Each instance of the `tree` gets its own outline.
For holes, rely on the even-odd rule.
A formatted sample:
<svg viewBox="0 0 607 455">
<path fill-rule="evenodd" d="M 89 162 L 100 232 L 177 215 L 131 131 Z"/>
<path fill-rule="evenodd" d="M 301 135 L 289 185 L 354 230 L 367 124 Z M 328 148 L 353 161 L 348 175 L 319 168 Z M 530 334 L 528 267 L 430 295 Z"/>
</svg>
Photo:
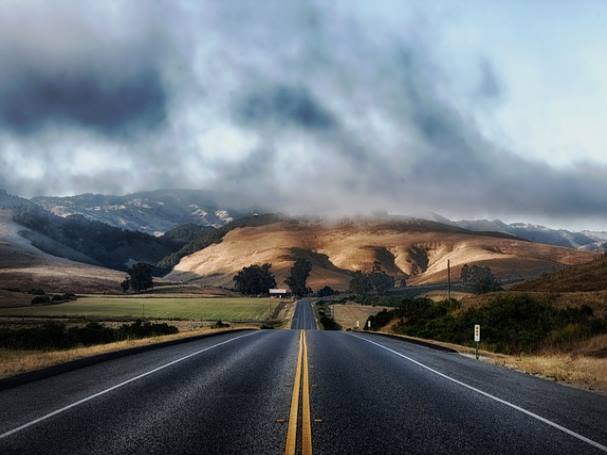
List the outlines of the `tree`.
<svg viewBox="0 0 607 455">
<path fill-rule="evenodd" d="M 333 290 L 330 286 L 325 286 L 322 288 L 317 292 L 319 298 L 320 297 L 324 297 L 331 296 L 337 293 L 335 292 L 337 291 Z"/>
<path fill-rule="evenodd" d="M 354 272 L 349 286 L 350 291 L 357 294 L 365 294 L 374 293 L 381 294 L 394 287 L 394 278 L 382 271 L 377 262 L 373 265 L 373 271 L 370 273 L 365 273 L 358 271 Z"/>
<path fill-rule="evenodd" d="M 121 288 L 123 293 L 126 293 L 130 287 L 130 277 L 127 276 L 120 284 Z"/>
<path fill-rule="evenodd" d="M 138 292 L 143 290 L 148 289 L 153 287 L 153 278 L 152 276 L 153 268 L 150 264 L 142 263 L 135 263 L 128 271 L 130 279 L 130 286 L 134 291 Z"/>
<path fill-rule="evenodd" d="M 260 266 L 258 265 L 252 265 L 248 267 L 244 267 L 238 274 L 233 277 L 236 289 L 243 294 L 250 295 L 267 294 L 270 288 L 274 288 L 276 285 L 275 276 L 270 272 L 271 264 L 265 263 Z"/>
<path fill-rule="evenodd" d="M 299 257 L 291 268 L 289 277 L 284 281 L 290 288 L 293 294 L 298 295 L 306 295 L 309 290 L 306 285 L 307 280 L 312 269 L 312 265 L 310 261 Z"/>
<path fill-rule="evenodd" d="M 369 293 L 370 288 L 369 287 L 369 281 L 366 274 L 360 271 L 355 271 L 352 275 L 352 277 L 349 284 L 349 288 L 350 292 L 363 295 Z"/>
<path fill-rule="evenodd" d="M 381 270 L 377 270 L 372 272 L 369 276 L 371 290 L 376 293 L 381 294 L 385 293 L 388 289 L 394 288 L 394 278 L 389 275 Z"/>
<path fill-rule="evenodd" d="M 464 287 L 475 293 L 484 293 L 496 291 L 502 289 L 500 284 L 496 277 L 493 274 L 489 267 L 476 265 L 468 266 L 467 264 L 463 266 L 460 277 Z"/>
</svg>

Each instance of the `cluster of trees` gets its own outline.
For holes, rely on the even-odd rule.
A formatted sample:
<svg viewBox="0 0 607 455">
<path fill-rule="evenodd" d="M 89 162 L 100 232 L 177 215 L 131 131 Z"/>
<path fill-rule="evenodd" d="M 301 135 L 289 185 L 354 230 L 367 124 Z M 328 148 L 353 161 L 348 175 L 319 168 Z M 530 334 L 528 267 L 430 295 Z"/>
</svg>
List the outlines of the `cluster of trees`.
<svg viewBox="0 0 607 455">
<path fill-rule="evenodd" d="M 153 287 L 153 274 L 154 268 L 151 264 L 144 263 L 135 264 L 127 270 L 128 276 L 122 281 L 120 285 L 123 292 L 126 292 L 131 289 L 136 292 L 140 292 Z"/>
<path fill-rule="evenodd" d="M 476 265 L 468 266 L 466 263 L 462 268 L 460 278 L 465 289 L 475 293 L 484 293 L 497 291 L 502 289 L 500 284 L 496 277 L 493 274 L 489 267 Z"/>
<path fill-rule="evenodd" d="M 261 265 L 253 265 L 243 268 L 233 279 L 236 290 L 247 295 L 252 295 L 267 294 L 270 288 L 274 288 L 276 285 L 275 277 L 270 270 L 272 266 L 269 262 Z"/>
<path fill-rule="evenodd" d="M 254 295 L 267 294 L 269 289 L 277 287 L 275 277 L 271 271 L 271 264 L 266 263 L 261 265 L 253 265 L 243 268 L 233 279 L 236 290 L 247 295 Z M 293 294 L 301 296 L 306 295 L 313 291 L 307 287 L 307 280 L 312 269 L 312 265 L 310 261 L 301 258 L 296 260 L 290 271 L 289 275 L 285 281 Z"/>
<path fill-rule="evenodd" d="M 354 272 L 349 285 L 349 290 L 354 293 L 363 295 L 368 294 L 381 294 L 394 287 L 395 282 L 393 278 L 382 270 L 380 265 L 376 262 L 373 267 L 373 269 L 370 273 L 366 273 L 359 271 Z"/>
</svg>

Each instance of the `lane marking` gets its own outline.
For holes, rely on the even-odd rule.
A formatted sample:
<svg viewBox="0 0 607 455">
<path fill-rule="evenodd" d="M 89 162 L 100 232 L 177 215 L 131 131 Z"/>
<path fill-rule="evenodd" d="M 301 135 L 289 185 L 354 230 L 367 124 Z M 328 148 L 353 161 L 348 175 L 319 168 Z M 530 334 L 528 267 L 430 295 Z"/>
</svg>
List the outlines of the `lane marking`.
<svg viewBox="0 0 607 455">
<path fill-rule="evenodd" d="M 170 367 L 185 360 L 203 353 L 215 348 L 237 340 L 243 338 L 259 333 L 259 331 L 239 336 L 205 348 L 177 359 L 146 372 L 131 378 L 113 386 L 79 400 L 61 408 L 55 410 L 45 415 L 10 430 L 4 433 L 0 434 L 0 439 L 3 439 L 48 419 L 108 393 L 150 375 Z"/>
<path fill-rule="evenodd" d="M 287 438 L 285 449 L 285 455 L 294 455 L 296 452 L 297 428 L 297 423 L 299 404 L 299 392 L 300 388 L 302 364 L 303 346 L 302 342 L 303 338 L 303 332 L 300 330 L 298 356 L 294 381 L 289 419 Z"/>
<path fill-rule="evenodd" d="M 441 377 L 468 389 L 497 402 L 501 403 L 526 415 L 544 423 L 579 440 L 584 442 L 604 452 L 607 452 L 607 446 L 586 437 L 574 431 L 560 425 L 539 415 L 525 409 L 512 403 L 451 377 L 432 368 L 399 352 L 385 346 L 381 344 L 356 335 L 351 335 L 354 337 L 377 346 L 383 349 L 409 361 Z"/>
<path fill-rule="evenodd" d="M 302 455 L 312 455 L 312 439 L 311 420 L 309 384 L 308 350 L 307 345 L 306 333 L 304 330 L 303 343 L 304 350 L 303 353 L 303 372 L 302 397 L 303 401 L 302 414 Z"/>
</svg>

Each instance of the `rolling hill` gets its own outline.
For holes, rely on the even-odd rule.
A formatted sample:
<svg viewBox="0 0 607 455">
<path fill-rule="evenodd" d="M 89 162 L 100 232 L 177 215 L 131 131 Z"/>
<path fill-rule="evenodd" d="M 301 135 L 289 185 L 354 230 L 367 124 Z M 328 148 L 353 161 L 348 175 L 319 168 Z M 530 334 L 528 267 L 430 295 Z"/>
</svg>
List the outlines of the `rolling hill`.
<svg viewBox="0 0 607 455">
<path fill-rule="evenodd" d="M 0 209 L 0 288 L 9 289 L 28 290 L 34 288 L 42 288 L 47 291 L 66 292 L 98 292 L 118 289 L 119 283 L 124 277 L 123 273 L 110 269 L 81 262 L 88 259 L 83 254 L 42 235 L 29 230 L 14 222 L 11 209 Z M 48 250 L 52 250 L 56 255 L 50 254 L 34 246 L 31 239 L 35 239 L 37 243 L 45 245 Z"/>
<path fill-rule="evenodd" d="M 559 293 L 580 292 L 607 291 L 607 257 L 600 257 L 588 263 L 573 265 L 564 269 L 551 273 L 543 275 L 535 279 L 530 280 L 513 287 L 513 290 L 523 291 L 544 292 L 555 292 Z"/>
<path fill-rule="evenodd" d="M 447 260 L 451 260 L 453 277 L 458 277 L 460 268 L 467 263 L 489 265 L 500 279 L 511 281 L 526 279 L 573 264 L 591 261 L 594 256 L 588 252 L 525 241 L 507 234 L 469 231 L 456 226 L 416 219 L 364 220 L 360 219 L 326 224 L 315 220 L 286 220 L 253 227 L 238 227 L 227 232 L 220 241 L 182 258 L 168 277 L 183 280 L 196 280 L 209 285 L 232 286 L 232 276 L 244 266 L 268 262 L 272 263 L 278 284 L 282 285 L 294 260 L 300 256 L 312 261 L 313 267 L 309 283 L 315 289 L 327 285 L 346 290 L 352 270 L 370 270 L 375 262 L 380 262 L 382 269 L 397 279 L 404 278 L 411 284 L 428 284 L 446 281 Z"/>
</svg>

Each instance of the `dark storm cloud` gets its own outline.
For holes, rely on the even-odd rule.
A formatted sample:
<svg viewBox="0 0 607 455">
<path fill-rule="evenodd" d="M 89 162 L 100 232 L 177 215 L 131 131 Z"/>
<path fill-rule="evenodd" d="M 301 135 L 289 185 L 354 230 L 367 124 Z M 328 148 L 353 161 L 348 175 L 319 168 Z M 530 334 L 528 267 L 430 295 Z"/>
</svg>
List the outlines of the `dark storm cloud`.
<svg viewBox="0 0 607 455">
<path fill-rule="evenodd" d="M 153 68 L 140 68 L 130 74 L 118 76 L 114 68 L 94 70 L 80 69 L 73 71 L 59 71 L 52 74 L 28 69 L 21 70 L 13 68 L 15 79 L 0 84 L 0 128 L 10 130 L 20 135 L 32 134 L 49 125 L 66 124 L 92 129 L 106 135 L 122 134 L 133 130 L 158 128 L 165 119 L 167 114 L 167 95 L 158 71 Z"/>
<path fill-rule="evenodd" d="M 98 192 L 121 192 L 167 187 L 212 188 L 242 194 L 276 210 L 340 214 L 387 210 L 403 213 L 435 211 L 470 217 L 481 214 L 539 216 L 565 220 L 570 216 L 604 217 L 607 210 L 607 169 L 594 165 L 555 169 L 550 163 L 526 159 L 517 152 L 499 147 L 483 133 L 471 113 L 479 108 L 486 113 L 507 90 L 489 55 L 475 59 L 471 66 L 474 81 L 461 97 L 453 96 L 454 78 L 439 48 L 435 25 L 416 16 L 392 30 L 367 21 L 364 13 L 350 15 L 351 9 L 312 2 L 209 2 L 203 7 L 187 2 L 133 2 L 117 2 L 100 13 L 93 2 L 64 2 L 60 12 L 48 8 L 34 19 L 44 3 L 27 2 L 18 18 L 9 10 L 0 15 L 0 62 L 9 62 L 0 74 L 0 184 L 18 194 Z M 10 24 L 34 22 L 27 32 Z"/>
<path fill-rule="evenodd" d="M 314 130 L 328 130 L 336 127 L 337 122 L 333 115 L 304 87 L 292 87 L 284 85 L 279 85 L 268 89 L 260 89 L 246 95 L 236 106 L 236 117 L 245 124 L 255 126 L 264 125 L 285 126 Z"/>
</svg>

